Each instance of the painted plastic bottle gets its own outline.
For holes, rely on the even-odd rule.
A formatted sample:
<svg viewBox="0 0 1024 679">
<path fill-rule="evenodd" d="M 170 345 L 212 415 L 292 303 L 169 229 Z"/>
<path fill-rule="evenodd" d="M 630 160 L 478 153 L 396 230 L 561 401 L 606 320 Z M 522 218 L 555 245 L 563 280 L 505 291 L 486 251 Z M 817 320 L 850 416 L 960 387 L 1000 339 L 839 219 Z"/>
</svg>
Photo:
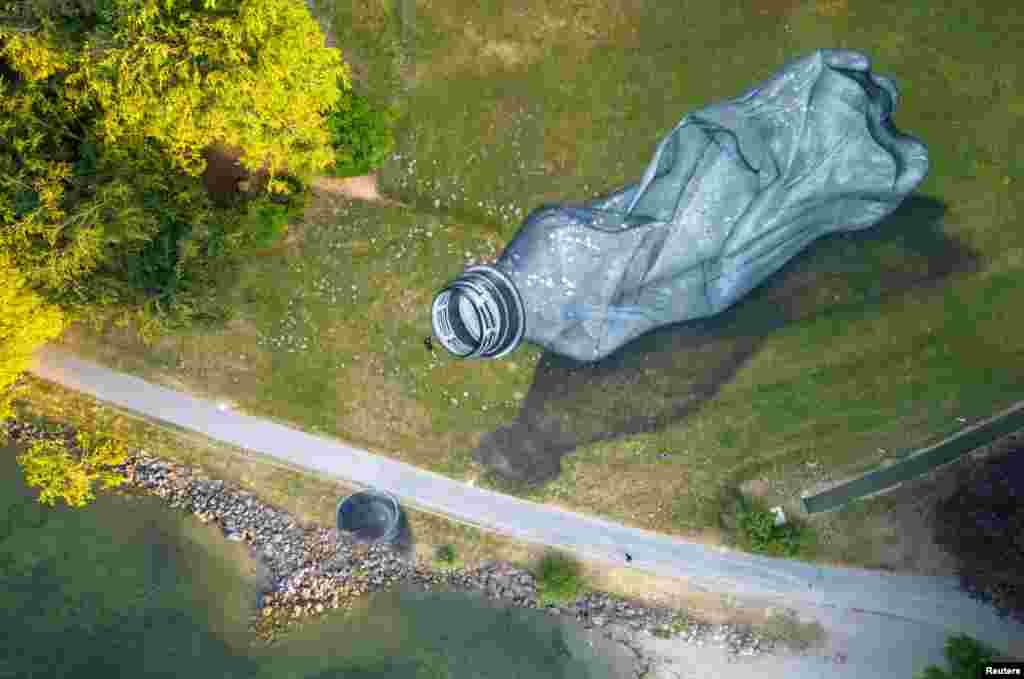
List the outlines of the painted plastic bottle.
<svg viewBox="0 0 1024 679">
<path fill-rule="evenodd" d="M 850 50 L 821 50 L 789 64 L 745 95 L 688 114 L 660 144 L 641 181 L 583 206 L 547 205 L 532 211 L 494 265 L 469 267 L 436 295 L 431 309 L 434 333 L 449 352 L 464 358 L 499 358 L 526 341 L 579 361 L 598 361 L 641 334 L 664 325 L 717 314 L 738 301 L 822 235 L 871 227 L 890 214 L 923 179 L 928 171 L 927 149 L 918 139 L 898 132 L 891 122 L 898 92 L 891 79 L 872 73 L 868 57 Z"/>
</svg>

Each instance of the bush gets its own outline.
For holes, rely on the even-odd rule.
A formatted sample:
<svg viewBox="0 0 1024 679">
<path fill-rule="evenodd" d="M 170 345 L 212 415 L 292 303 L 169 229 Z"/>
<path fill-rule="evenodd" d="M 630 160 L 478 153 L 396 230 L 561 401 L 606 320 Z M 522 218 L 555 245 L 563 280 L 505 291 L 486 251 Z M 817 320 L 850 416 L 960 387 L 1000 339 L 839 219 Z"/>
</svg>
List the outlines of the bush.
<svg viewBox="0 0 1024 679">
<path fill-rule="evenodd" d="M 287 232 L 291 216 L 290 211 L 287 206 L 277 204 L 264 197 L 254 200 L 248 207 L 245 219 L 245 227 L 243 231 L 246 245 L 253 248 L 266 248 L 280 241 Z"/>
<path fill-rule="evenodd" d="M 958 559 L 961 587 L 976 599 L 992 603 L 1003 616 L 1011 615 L 1024 622 L 1024 450 L 1015 450 L 988 461 L 965 476 L 960 487 L 936 508 L 935 539 Z"/>
<path fill-rule="evenodd" d="M 559 552 L 549 552 L 542 557 L 538 565 L 535 575 L 537 583 L 538 597 L 540 605 L 567 603 L 579 597 L 582 588 L 580 564 L 569 555 Z"/>
<path fill-rule="evenodd" d="M 805 536 L 801 527 L 792 523 L 787 523 L 780 526 L 775 525 L 775 517 L 773 513 L 762 507 L 752 505 L 746 497 L 739 496 L 738 500 L 737 523 L 743 544 L 751 551 L 771 556 L 795 557 L 800 551 Z"/>
<path fill-rule="evenodd" d="M 437 561 L 446 564 L 450 564 L 454 563 L 456 555 L 454 547 L 449 544 L 444 544 L 439 546 L 438 546 L 435 552 L 435 557 Z"/>
<path fill-rule="evenodd" d="M 919 675 L 918 679 L 972 679 L 983 676 L 984 665 L 998 656 L 997 651 L 966 635 L 950 636 L 945 643 L 945 655 L 952 669 L 948 672 L 934 665 L 928 667 Z"/>
<path fill-rule="evenodd" d="M 378 168 L 394 147 L 393 124 L 395 116 L 393 109 L 379 110 L 373 108 L 366 97 L 353 92 L 350 97 L 345 97 L 325 116 L 332 146 L 335 150 L 335 165 L 327 171 L 333 176 L 342 177 L 365 175 Z"/>
<path fill-rule="evenodd" d="M 307 185 L 295 177 L 286 176 L 280 179 L 288 186 L 289 194 L 262 194 L 250 200 L 246 206 L 241 231 L 243 247 L 259 249 L 269 247 L 280 241 L 287 233 L 289 223 L 301 217 L 308 199 Z"/>
<path fill-rule="evenodd" d="M 113 469 L 127 459 L 127 450 L 124 442 L 108 434 L 93 434 L 80 430 L 76 436 L 76 445 L 70 450 L 62 439 L 50 438 L 37 440 L 27 451 L 17 456 L 17 461 L 24 471 L 27 485 L 41 489 L 38 502 L 53 506 L 58 498 L 72 507 L 83 507 L 95 498 L 92 487 L 98 483 L 104 488 L 117 487 L 125 482 L 127 478 Z"/>
</svg>

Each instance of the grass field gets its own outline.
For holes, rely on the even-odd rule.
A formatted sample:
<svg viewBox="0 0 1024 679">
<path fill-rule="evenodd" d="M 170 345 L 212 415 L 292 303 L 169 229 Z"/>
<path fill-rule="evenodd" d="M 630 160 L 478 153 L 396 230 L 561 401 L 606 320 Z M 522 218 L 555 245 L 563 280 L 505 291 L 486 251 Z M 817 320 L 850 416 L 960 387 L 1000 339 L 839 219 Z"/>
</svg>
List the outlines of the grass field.
<svg viewBox="0 0 1024 679">
<path fill-rule="evenodd" d="M 1019 227 L 1021 151 L 1012 141 L 1024 133 L 1021 72 L 1014 65 L 1024 54 L 1009 38 L 1024 28 L 1006 3 L 867 2 L 639 3 L 630 1 L 485 3 L 433 0 L 395 5 L 368 0 L 333 0 L 337 39 L 373 99 L 400 103 L 399 148 L 380 173 L 381 190 L 412 207 L 380 206 L 320 194 L 291 233 L 291 245 L 253 260 L 222 288 L 239 313 L 226 329 L 182 333 L 145 348 L 126 330 L 76 328 L 63 340 L 84 356 L 173 386 L 231 401 L 244 410 L 316 430 L 443 474 L 660 531 L 718 540 L 726 490 L 755 477 L 771 481 L 770 502 L 794 508 L 801 489 L 878 465 L 892 450 L 931 443 L 973 419 L 989 416 L 1024 396 L 1024 351 L 1019 292 L 1024 282 L 1024 231 Z M 721 316 L 654 332 L 594 366 L 577 367 L 528 346 L 497 362 L 463 362 L 425 350 L 431 296 L 468 263 L 499 253 L 527 211 L 545 201 L 577 201 L 638 178 L 658 141 L 687 111 L 742 92 L 786 61 L 819 47 L 859 48 L 901 87 L 895 125 L 925 140 L 931 157 L 931 174 L 897 213 L 872 230 L 820 241 L 738 305 Z M 559 476 L 538 488 L 520 488 L 499 482 L 472 460 L 473 450 L 496 441 L 523 446 L 533 438 L 557 442 L 562 456 Z M 857 563 L 870 549 L 830 554 L 826 545 L 804 556 Z M 842 517 L 815 519 L 823 530 L 843 530 Z M 882 498 L 866 502 L 864 512 L 885 512 Z"/>
</svg>

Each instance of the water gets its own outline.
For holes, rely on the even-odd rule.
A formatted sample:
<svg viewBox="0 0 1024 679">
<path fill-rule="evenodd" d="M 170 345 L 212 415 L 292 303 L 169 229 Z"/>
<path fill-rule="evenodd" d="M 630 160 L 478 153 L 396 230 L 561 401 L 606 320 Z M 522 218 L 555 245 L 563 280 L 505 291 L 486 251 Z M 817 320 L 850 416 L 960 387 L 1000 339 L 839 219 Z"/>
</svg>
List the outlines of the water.
<svg viewBox="0 0 1024 679">
<path fill-rule="evenodd" d="M 0 646 L 0 679 L 143 677 L 318 679 L 519 679 L 609 679 L 623 675 L 624 658 L 608 655 L 609 646 L 594 651 L 575 630 L 535 611 L 499 607 L 469 594 L 398 591 L 381 593 L 352 613 L 337 611 L 292 633 L 269 649 L 257 646 L 246 625 L 254 610 L 261 574 L 243 545 L 223 539 L 218 529 L 165 506 L 158 498 L 102 495 L 86 509 L 48 508 L 38 504 L 23 483 L 11 448 L 0 448 L 0 625 L 5 640 Z"/>
</svg>

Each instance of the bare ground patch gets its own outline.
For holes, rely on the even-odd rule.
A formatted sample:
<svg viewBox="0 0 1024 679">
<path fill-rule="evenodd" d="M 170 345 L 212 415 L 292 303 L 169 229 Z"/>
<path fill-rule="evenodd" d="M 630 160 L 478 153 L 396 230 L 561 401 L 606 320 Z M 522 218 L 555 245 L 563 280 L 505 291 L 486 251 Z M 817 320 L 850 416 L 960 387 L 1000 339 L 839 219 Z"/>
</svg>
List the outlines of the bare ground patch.
<svg viewBox="0 0 1024 679">
<path fill-rule="evenodd" d="M 378 189 L 377 180 L 377 173 L 371 173 L 367 175 L 341 178 L 324 176 L 315 178 L 312 183 L 315 198 L 320 194 L 324 194 L 343 197 L 349 199 L 376 202 L 382 202 L 388 204 L 406 206 L 404 204 L 381 195 Z M 321 206 L 313 206 L 311 211 L 316 212 Z"/>
<path fill-rule="evenodd" d="M 772 17 L 784 18 L 788 16 L 802 4 L 801 0 L 758 0 L 752 3 L 754 11 L 763 16 Z"/>
<path fill-rule="evenodd" d="M 540 62 L 548 56 L 552 47 L 568 46 L 582 58 L 596 48 L 605 47 L 636 49 L 642 44 L 642 36 L 635 19 L 643 6 L 634 0 L 602 0 L 598 2 L 584 2 L 554 3 L 541 1 L 524 4 L 510 4 L 499 9 L 500 16 L 472 16 L 463 11 L 454 14 L 441 5 L 430 7 L 430 17 L 445 34 L 458 37 L 450 40 L 428 60 L 421 60 L 416 63 L 417 80 L 443 80 L 472 74 L 481 77 L 503 72 L 524 71 Z"/>
</svg>

